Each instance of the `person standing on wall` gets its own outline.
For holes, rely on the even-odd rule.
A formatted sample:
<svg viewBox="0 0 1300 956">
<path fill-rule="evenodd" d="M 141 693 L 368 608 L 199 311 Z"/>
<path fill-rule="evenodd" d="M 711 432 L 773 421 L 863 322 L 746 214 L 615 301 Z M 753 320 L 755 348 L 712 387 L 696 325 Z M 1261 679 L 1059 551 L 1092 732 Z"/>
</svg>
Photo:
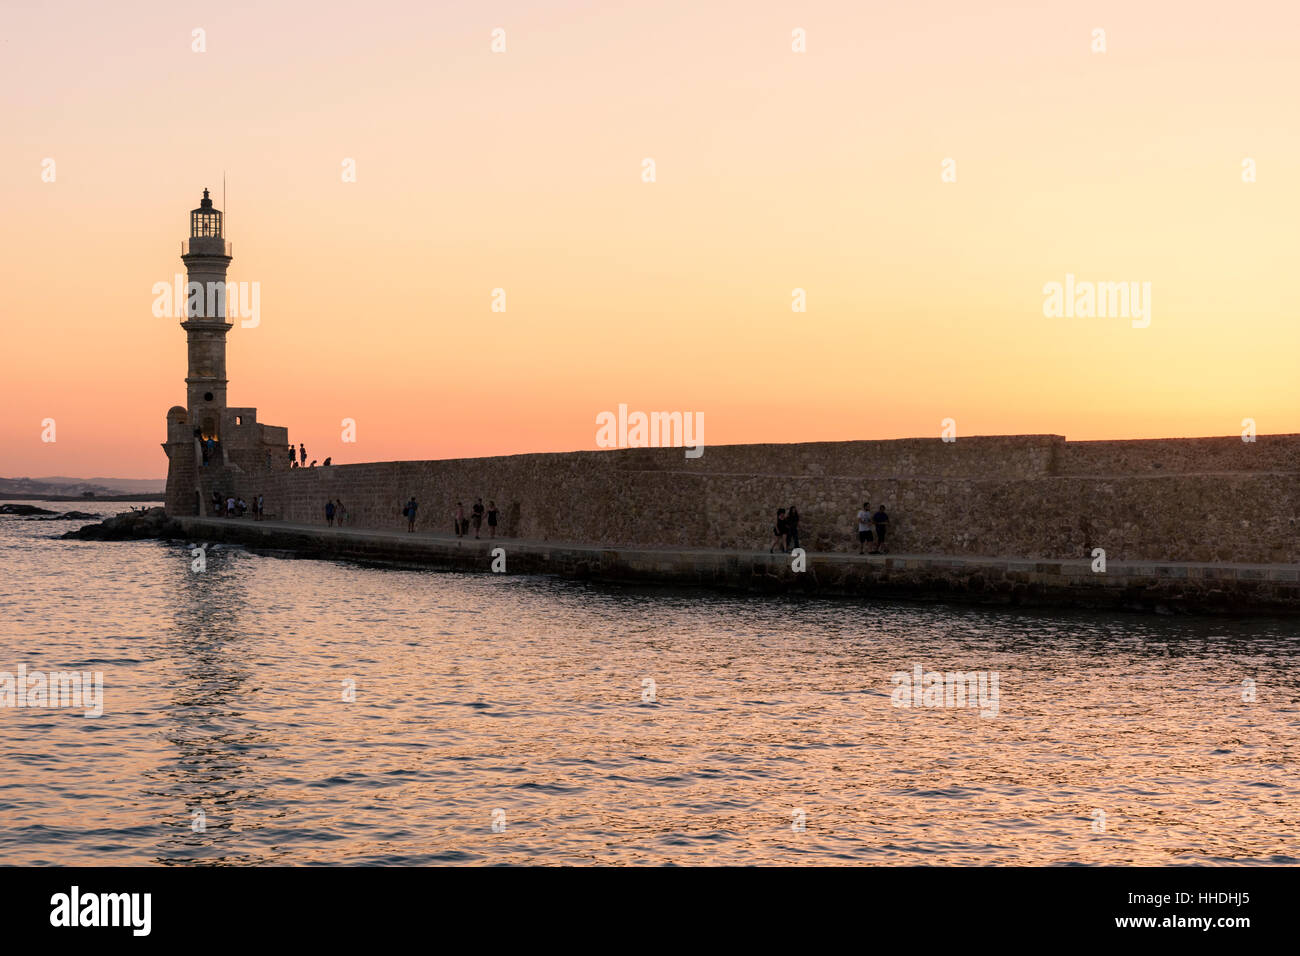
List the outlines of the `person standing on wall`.
<svg viewBox="0 0 1300 956">
<path fill-rule="evenodd" d="M 873 522 L 875 527 L 876 541 L 876 550 L 872 553 L 886 553 L 886 549 L 884 543 L 888 527 L 889 517 L 886 513 L 884 505 L 882 503 L 873 517 Z"/>
<path fill-rule="evenodd" d="M 769 550 L 769 555 L 779 548 L 784 551 L 786 531 L 787 533 L 786 508 L 779 508 L 776 516 L 776 520 L 773 529 L 773 540 Z"/>
<path fill-rule="evenodd" d="M 861 509 L 857 514 L 857 526 L 859 545 L 859 555 L 864 554 L 867 542 L 872 540 L 873 533 L 872 528 L 872 515 L 869 502 L 864 501 Z"/>
</svg>

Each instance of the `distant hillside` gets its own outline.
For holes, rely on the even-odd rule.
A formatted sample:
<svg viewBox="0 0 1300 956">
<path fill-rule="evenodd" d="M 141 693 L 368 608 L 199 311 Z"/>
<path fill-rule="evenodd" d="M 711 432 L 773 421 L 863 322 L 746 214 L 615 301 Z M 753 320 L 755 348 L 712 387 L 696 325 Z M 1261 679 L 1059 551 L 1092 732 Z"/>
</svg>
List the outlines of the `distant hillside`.
<svg viewBox="0 0 1300 956">
<path fill-rule="evenodd" d="M 77 478 L 54 476 L 37 478 L 0 478 L 0 496 L 29 495 L 79 496 L 89 492 L 97 496 L 118 496 L 126 494 L 157 495 L 165 492 L 165 479 L 123 479 L 99 477 L 91 478 Z"/>
</svg>

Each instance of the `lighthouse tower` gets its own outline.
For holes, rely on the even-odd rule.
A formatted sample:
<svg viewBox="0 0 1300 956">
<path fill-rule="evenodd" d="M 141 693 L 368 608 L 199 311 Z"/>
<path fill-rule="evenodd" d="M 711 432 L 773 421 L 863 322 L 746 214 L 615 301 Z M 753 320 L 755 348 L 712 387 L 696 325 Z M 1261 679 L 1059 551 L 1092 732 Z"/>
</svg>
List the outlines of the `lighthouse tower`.
<svg viewBox="0 0 1300 956">
<path fill-rule="evenodd" d="M 188 417 L 204 442 L 221 440 L 223 414 L 227 406 L 226 337 L 232 325 L 226 319 L 225 282 L 228 267 L 232 259 L 230 242 L 223 237 L 223 213 L 215 208 L 205 187 L 200 207 L 190 212 L 190 237 L 182 245 L 182 258 L 188 273 L 186 319 L 181 324 L 187 335 L 188 352 L 187 395 Z"/>
<path fill-rule="evenodd" d="M 190 212 L 189 238 L 182 242 L 182 257 L 188 276 L 182 325 L 187 337 L 186 405 L 172 407 L 167 415 L 167 441 L 162 445 L 169 459 L 166 499 L 168 515 L 202 514 L 213 493 L 253 499 L 271 472 L 286 470 L 287 428 L 259 424 L 255 407 L 229 407 L 227 397 L 226 343 L 233 324 L 227 320 L 226 276 L 232 257 L 231 243 L 225 238 L 222 212 L 214 208 L 206 188 L 200 206 Z"/>
</svg>

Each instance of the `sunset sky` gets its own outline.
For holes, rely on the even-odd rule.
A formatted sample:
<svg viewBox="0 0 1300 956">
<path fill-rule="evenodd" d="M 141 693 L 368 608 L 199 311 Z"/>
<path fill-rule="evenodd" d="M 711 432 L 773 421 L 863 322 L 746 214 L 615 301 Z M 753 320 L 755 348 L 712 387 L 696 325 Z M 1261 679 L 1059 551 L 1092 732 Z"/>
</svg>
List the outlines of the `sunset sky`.
<svg viewBox="0 0 1300 956">
<path fill-rule="evenodd" d="M 0 259 L 4 264 L 0 475 L 164 476 L 165 411 L 185 399 L 185 334 L 174 319 L 152 316 L 153 285 L 183 271 L 178 248 L 205 185 L 219 208 L 225 171 L 232 279 L 261 283 L 261 325 L 229 333 L 229 398 L 336 463 L 596 448 L 596 414 L 618 408 L 704 412 L 706 444 L 938 436 L 943 418 L 955 418 L 958 434 L 1057 433 L 1076 439 L 1238 434 L 1249 416 L 1262 433 L 1300 432 L 1300 54 L 1300 6 L 1285 2 L 711 2 L 707 0 L 383 3 L 17 3 L 0 7 Z M 1151 282 L 1152 324 L 1136 330 L 1126 318 L 1045 318 L 1043 286 L 1070 273 L 1079 280 Z M 340 443 L 341 419 L 356 419 L 358 443 Z M 792 289 L 806 289 L 807 313 L 791 312 Z M 506 290 L 507 312 L 491 312 L 493 288 Z M 1093 28 L 1105 29 L 1106 53 L 1092 53 Z M 955 159 L 956 183 L 941 182 L 943 159 Z M 807 53 L 791 51 L 794 29 L 806 30 Z M 341 181 L 343 159 L 356 159 L 356 182 Z M 1242 182 L 1243 159 L 1255 160 L 1258 182 Z M 490 52 L 496 27 L 505 29 L 506 53 Z M 655 160 L 657 182 L 641 181 L 645 157 Z M 45 418 L 56 420 L 56 442 L 41 441 Z M 206 30 L 206 52 L 191 51 L 196 28 Z M 42 181 L 44 159 L 55 160 L 55 181 Z"/>
</svg>

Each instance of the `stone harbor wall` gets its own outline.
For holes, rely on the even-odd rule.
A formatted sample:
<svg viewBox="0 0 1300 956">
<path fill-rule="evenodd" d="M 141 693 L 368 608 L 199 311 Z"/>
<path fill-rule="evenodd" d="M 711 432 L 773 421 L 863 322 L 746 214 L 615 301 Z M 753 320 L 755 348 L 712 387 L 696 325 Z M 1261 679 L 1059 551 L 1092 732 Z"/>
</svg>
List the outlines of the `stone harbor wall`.
<svg viewBox="0 0 1300 956">
<path fill-rule="evenodd" d="M 213 518 L 168 519 L 175 536 L 194 541 L 234 543 L 280 557 L 301 556 L 424 569 L 511 575 L 542 574 L 612 584 L 689 586 L 770 594 L 785 593 L 870 600 L 881 598 L 1027 607 L 1070 607 L 1136 611 L 1282 615 L 1300 614 L 1300 567 L 1109 561 L 1105 573 L 1095 571 L 1089 559 L 1041 560 L 943 556 L 862 556 L 839 553 L 809 553 L 802 558 L 751 551 L 618 547 L 584 544 L 551 544 L 507 539 L 493 541 L 406 534 L 397 530 L 336 529 Z M 71 537 L 97 537 L 74 532 Z"/>
<path fill-rule="evenodd" d="M 1105 548 L 1108 560 L 1300 563 L 1300 435 L 1261 436 L 1252 444 L 1238 437 L 1071 443 L 1058 436 L 962 437 L 952 444 L 933 439 L 706 447 L 702 458 L 687 459 L 682 449 L 634 449 L 425 461 L 385 462 L 235 474 L 227 469 L 200 476 L 204 502 L 214 489 L 251 498 L 262 492 L 269 517 L 324 524 L 324 500 L 342 499 L 355 528 L 383 530 L 405 527 L 400 509 L 413 494 L 419 503 L 418 530 L 451 533 L 455 502 L 463 501 L 467 515 L 475 497 L 495 500 L 502 517 L 501 535 L 546 541 L 645 547 L 766 549 L 777 506 L 797 505 L 801 514 L 801 544 L 817 552 L 856 551 L 854 517 L 863 500 L 885 505 L 891 516 L 891 552 L 1066 559 L 1088 557 L 1094 547 Z"/>
</svg>

